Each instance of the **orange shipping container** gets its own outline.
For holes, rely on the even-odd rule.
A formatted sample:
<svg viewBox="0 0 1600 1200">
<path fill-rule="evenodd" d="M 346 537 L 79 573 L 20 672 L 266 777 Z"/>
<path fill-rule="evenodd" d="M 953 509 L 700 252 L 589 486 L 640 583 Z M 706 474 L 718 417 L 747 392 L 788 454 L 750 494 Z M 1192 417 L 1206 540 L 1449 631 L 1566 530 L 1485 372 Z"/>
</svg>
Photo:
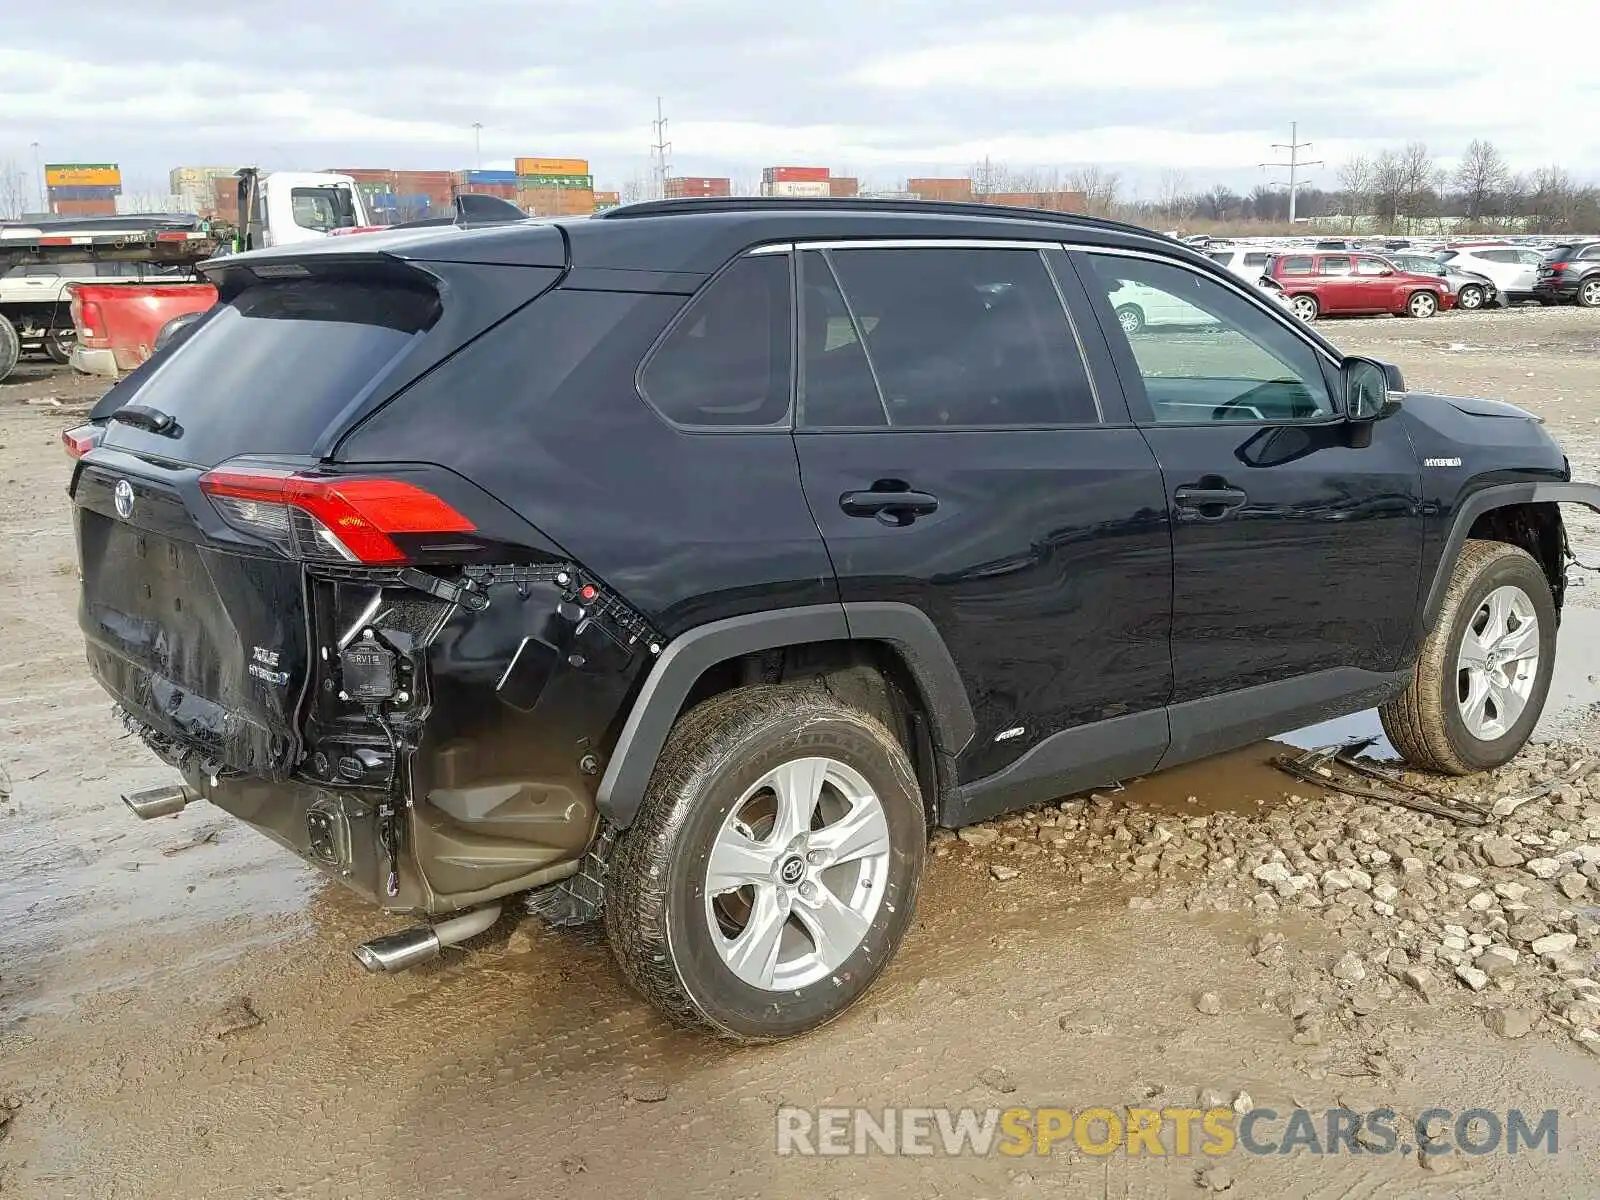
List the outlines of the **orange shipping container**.
<svg viewBox="0 0 1600 1200">
<path fill-rule="evenodd" d="M 534 216 L 564 216 L 593 214 L 597 195 L 591 190 L 548 188 L 520 189 L 517 195 L 517 205 Z"/>
<path fill-rule="evenodd" d="M 856 197 L 859 192 L 859 182 L 857 178 L 832 176 L 829 180 L 830 190 L 829 194 L 833 197 Z"/>
<path fill-rule="evenodd" d="M 120 168 L 115 164 L 45 164 L 46 187 L 121 186 Z"/>
<path fill-rule="evenodd" d="M 614 207 L 620 205 L 621 201 L 619 191 L 598 191 L 594 193 L 596 207 Z"/>
<path fill-rule="evenodd" d="M 576 158 L 519 157 L 515 161 L 515 169 L 518 176 L 549 175 L 586 175 L 591 173 L 588 160 Z"/>
<path fill-rule="evenodd" d="M 972 179 L 964 177 L 928 177 L 907 179 L 907 189 L 924 200 L 952 202 L 969 201 L 973 196 Z"/>
<path fill-rule="evenodd" d="M 1031 207 L 1071 213 L 1082 213 L 1086 211 L 1085 195 L 1081 192 L 1067 191 L 1049 192 L 992 193 L 981 198 L 985 203 L 1018 207 Z"/>
<path fill-rule="evenodd" d="M 830 177 L 830 167 L 778 166 L 765 168 L 763 172 L 763 181 L 768 183 L 783 182 L 826 182 Z"/>
<path fill-rule="evenodd" d="M 52 201 L 53 211 L 60 216 L 87 217 L 110 216 L 116 215 L 116 205 L 114 197 L 100 200 L 60 200 Z"/>
</svg>

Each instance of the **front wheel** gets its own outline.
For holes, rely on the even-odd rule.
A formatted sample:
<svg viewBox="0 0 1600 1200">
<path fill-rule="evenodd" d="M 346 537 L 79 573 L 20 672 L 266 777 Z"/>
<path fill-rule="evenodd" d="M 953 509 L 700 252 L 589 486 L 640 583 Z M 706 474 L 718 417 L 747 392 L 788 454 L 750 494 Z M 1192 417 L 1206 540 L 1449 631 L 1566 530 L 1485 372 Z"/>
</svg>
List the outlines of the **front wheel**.
<svg viewBox="0 0 1600 1200">
<path fill-rule="evenodd" d="M 1319 304 L 1315 297 L 1307 294 L 1293 296 L 1290 306 L 1295 315 L 1301 319 L 1308 322 L 1314 321 L 1319 314 Z"/>
<path fill-rule="evenodd" d="M 1584 307 L 1600 307 L 1600 278 L 1585 281 L 1580 287 L 1578 293 L 1578 303 Z"/>
<path fill-rule="evenodd" d="M 1470 284 L 1462 286 L 1457 297 L 1457 308 L 1466 311 L 1474 311 L 1483 307 L 1485 300 L 1484 290 L 1480 286 Z"/>
<path fill-rule="evenodd" d="M 707 699 L 680 719 L 666 743 L 636 819 L 620 838 L 609 867 L 605 911 L 607 937 L 625 977 L 674 1021 L 741 1042 L 771 1041 L 806 1032 L 838 1016 L 866 991 L 898 947 L 910 923 L 925 855 L 926 828 L 918 785 L 903 746 L 878 718 L 842 704 L 819 686 L 793 685 L 745 687 Z"/>
<path fill-rule="evenodd" d="M 1455 564 L 1441 609 L 1424 645 L 1407 690 L 1379 709 L 1387 737 L 1411 765 L 1458 776 L 1501 766 L 1519 752 L 1540 717 L 1548 690 L 1555 657 L 1557 614 L 1548 581 L 1538 563 L 1522 548 L 1498 542 L 1467 540 Z"/>
<path fill-rule="evenodd" d="M 1415 293 L 1410 297 L 1407 307 L 1408 314 L 1413 318 L 1424 319 L 1430 318 L 1435 315 L 1439 308 L 1437 298 L 1432 292 L 1420 291 Z"/>
</svg>

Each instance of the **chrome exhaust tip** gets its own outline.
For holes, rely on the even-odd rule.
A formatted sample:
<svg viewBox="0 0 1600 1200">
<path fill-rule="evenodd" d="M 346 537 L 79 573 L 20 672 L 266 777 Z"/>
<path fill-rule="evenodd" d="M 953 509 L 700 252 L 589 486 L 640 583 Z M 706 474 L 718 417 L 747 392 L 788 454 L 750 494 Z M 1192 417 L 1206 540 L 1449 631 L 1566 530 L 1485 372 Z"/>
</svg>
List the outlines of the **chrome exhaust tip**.
<svg viewBox="0 0 1600 1200">
<path fill-rule="evenodd" d="M 122 800 L 135 816 L 145 820 L 177 814 L 190 803 L 200 799 L 200 795 L 186 784 L 163 786 L 123 795 Z"/>
<path fill-rule="evenodd" d="M 430 925 L 417 926 L 373 939 L 356 947 L 354 953 L 357 960 L 367 971 L 374 973 L 395 973 L 438 957 L 444 947 L 464 941 L 483 932 L 492 926 L 500 915 L 501 905 L 497 903 Z"/>
</svg>

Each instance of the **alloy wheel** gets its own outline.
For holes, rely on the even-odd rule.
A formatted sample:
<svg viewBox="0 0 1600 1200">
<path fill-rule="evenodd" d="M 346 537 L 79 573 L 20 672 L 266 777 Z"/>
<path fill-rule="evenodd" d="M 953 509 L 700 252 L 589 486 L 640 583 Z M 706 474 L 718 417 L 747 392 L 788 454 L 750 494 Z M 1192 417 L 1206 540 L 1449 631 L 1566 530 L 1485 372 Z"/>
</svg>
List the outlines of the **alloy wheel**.
<svg viewBox="0 0 1600 1200">
<path fill-rule="evenodd" d="M 1431 293 L 1422 292 L 1412 297 L 1409 306 L 1409 310 L 1412 316 L 1418 318 L 1427 318 L 1433 316 L 1437 309 L 1437 302 Z"/>
<path fill-rule="evenodd" d="M 1293 298 L 1291 302 L 1291 306 L 1296 316 L 1305 321 L 1311 321 L 1317 316 L 1318 306 L 1315 300 L 1308 296 L 1301 295 Z"/>
<path fill-rule="evenodd" d="M 1518 586 L 1507 584 L 1496 588 L 1486 595 L 1466 627 L 1457 657 L 1457 700 L 1465 729 L 1479 741 L 1493 741 L 1504 736 L 1521 717 L 1537 679 L 1540 654 L 1540 627 L 1532 599 Z"/>
<path fill-rule="evenodd" d="M 1585 283 L 1580 291 L 1580 302 L 1587 307 L 1600 307 L 1600 280 L 1590 280 Z"/>
<path fill-rule="evenodd" d="M 890 852 L 890 832 L 882 803 L 864 777 L 851 766 L 829 757 L 794 758 L 770 771 L 743 793 L 718 833 L 708 858 L 705 886 L 705 912 L 713 944 L 723 961 L 744 983 L 768 991 L 793 991 L 825 978 L 845 963 L 861 944 L 871 926 L 884 892 Z"/>
<path fill-rule="evenodd" d="M 1462 288 L 1457 298 L 1457 307 L 1466 310 L 1475 310 L 1481 307 L 1484 299 L 1482 290 L 1475 286 L 1469 285 Z"/>
</svg>

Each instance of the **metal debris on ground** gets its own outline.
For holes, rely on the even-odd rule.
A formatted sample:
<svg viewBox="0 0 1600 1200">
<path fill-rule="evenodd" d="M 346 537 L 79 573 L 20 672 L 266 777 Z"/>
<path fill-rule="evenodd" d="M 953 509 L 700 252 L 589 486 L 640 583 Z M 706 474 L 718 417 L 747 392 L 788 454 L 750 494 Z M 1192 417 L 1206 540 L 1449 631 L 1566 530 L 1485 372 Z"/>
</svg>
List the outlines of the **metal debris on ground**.
<svg viewBox="0 0 1600 1200">
<path fill-rule="evenodd" d="M 1356 742 L 1320 747 L 1295 755 L 1280 755 L 1270 761 L 1274 767 L 1301 781 L 1356 797 L 1397 805 L 1464 824 L 1478 826 L 1488 824 L 1497 814 L 1481 804 L 1407 782 L 1401 772 L 1361 760 L 1358 756 L 1371 745 L 1374 738 Z M 1360 777 L 1385 786 L 1377 787 L 1361 782 Z"/>
<path fill-rule="evenodd" d="M 210 826 L 200 830 L 187 841 L 164 847 L 161 852 L 165 856 L 172 856 L 202 845 L 212 844 L 216 842 L 222 830 L 222 826 Z"/>
<path fill-rule="evenodd" d="M 1524 804 L 1544 796 L 1562 786 L 1575 784 L 1591 774 L 1600 764 L 1600 760 L 1583 760 L 1574 765 L 1569 771 L 1528 789 L 1500 798 L 1493 806 L 1493 815 L 1498 818 L 1508 817 Z"/>
</svg>

